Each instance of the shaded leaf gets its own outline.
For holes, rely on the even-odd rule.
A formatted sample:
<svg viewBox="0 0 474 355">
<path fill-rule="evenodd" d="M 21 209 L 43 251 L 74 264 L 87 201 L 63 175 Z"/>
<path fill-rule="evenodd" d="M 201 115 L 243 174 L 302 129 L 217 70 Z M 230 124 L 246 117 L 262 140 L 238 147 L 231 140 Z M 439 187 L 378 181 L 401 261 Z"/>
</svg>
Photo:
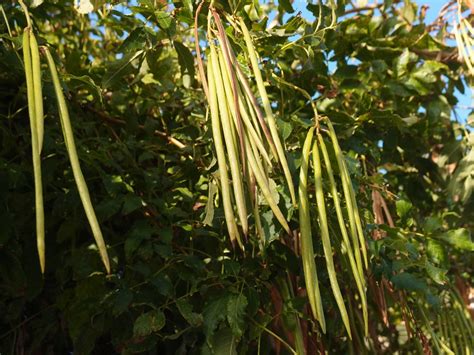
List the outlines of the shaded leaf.
<svg viewBox="0 0 474 355">
<path fill-rule="evenodd" d="M 244 320 L 245 312 L 248 302 L 246 297 L 242 294 L 238 295 L 233 295 L 229 298 L 227 306 L 227 319 L 231 327 L 233 334 L 238 337 L 242 336 L 245 328 L 245 322 Z"/>
<path fill-rule="evenodd" d="M 151 334 L 157 332 L 164 327 L 165 323 L 165 316 L 161 311 L 157 310 L 152 310 L 154 311 L 147 312 L 139 316 L 136 320 L 134 324 L 133 331 L 134 336 L 146 336 Z"/>
</svg>

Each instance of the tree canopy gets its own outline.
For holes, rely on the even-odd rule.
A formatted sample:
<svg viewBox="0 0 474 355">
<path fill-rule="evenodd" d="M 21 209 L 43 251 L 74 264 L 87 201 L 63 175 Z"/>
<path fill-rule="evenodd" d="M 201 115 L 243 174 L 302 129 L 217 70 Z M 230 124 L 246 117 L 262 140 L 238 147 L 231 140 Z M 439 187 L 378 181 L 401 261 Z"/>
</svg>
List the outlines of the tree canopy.
<svg viewBox="0 0 474 355">
<path fill-rule="evenodd" d="M 472 16 L 467 2 L 449 3 L 434 23 L 426 23 L 424 7 L 408 0 L 355 5 L 346 1 L 310 2 L 304 5 L 310 16 L 302 16 L 292 1 L 230 1 L 196 2 L 192 0 L 84 1 L 57 0 L 22 4 L 8 0 L 0 6 L 0 342 L 0 353 L 79 354 L 147 353 L 154 354 L 200 354 L 431 353 L 472 354 L 474 334 L 472 298 L 473 289 L 474 153 L 473 118 L 456 116 L 457 98 L 472 82 Z"/>
</svg>

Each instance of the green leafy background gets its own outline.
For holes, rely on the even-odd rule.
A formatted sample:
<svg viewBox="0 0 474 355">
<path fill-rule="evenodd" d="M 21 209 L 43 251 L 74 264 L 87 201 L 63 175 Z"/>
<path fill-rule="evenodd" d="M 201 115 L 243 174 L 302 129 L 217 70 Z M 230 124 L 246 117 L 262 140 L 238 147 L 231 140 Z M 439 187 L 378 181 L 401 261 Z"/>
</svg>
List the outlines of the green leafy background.
<svg viewBox="0 0 474 355">
<path fill-rule="evenodd" d="M 88 227 L 67 158 L 49 75 L 44 69 L 45 135 L 42 157 L 46 220 L 47 273 L 42 278 L 36 253 L 33 183 L 25 79 L 21 60 L 21 38 L 26 19 L 15 1 L 2 2 L 6 18 L 0 21 L 0 315 L 0 353 L 78 354 L 145 353 L 175 354 L 214 353 L 272 353 L 275 342 L 268 329 L 289 341 L 295 314 L 303 318 L 311 338 L 309 349 L 329 349 L 335 353 L 372 352 L 376 349 L 347 341 L 323 267 L 320 272 L 325 309 L 329 316 L 327 335 L 319 334 L 315 323 L 309 319 L 304 291 L 283 298 L 279 310 L 275 302 L 276 283 L 288 274 L 302 275 L 299 257 L 289 248 L 271 214 L 263 219 L 268 244 L 261 253 L 256 242 L 245 254 L 232 248 L 228 241 L 214 175 L 218 169 L 214 158 L 205 99 L 194 69 L 193 17 L 197 4 L 189 0 L 166 2 L 146 0 L 110 7 L 98 0 L 95 13 L 79 16 L 71 1 L 53 0 L 30 10 L 40 44 L 49 44 L 61 72 L 82 166 L 110 252 L 113 274 L 105 275 Z M 472 284 L 474 158 L 472 126 L 451 119 L 456 89 L 462 92 L 467 84 L 457 57 L 439 57 L 438 53 L 456 51 L 441 41 L 444 29 L 430 32 L 417 5 L 408 1 L 396 5 L 387 0 L 379 11 L 347 14 L 331 27 L 331 7 L 309 4 L 307 9 L 323 22 L 320 30 L 297 14 L 289 1 L 261 7 L 257 2 L 244 1 L 221 6 L 247 11 L 271 97 L 295 181 L 301 158 L 300 148 L 313 114 L 306 98 L 273 78 L 272 72 L 307 91 L 316 101 L 318 110 L 334 122 L 362 208 L 371 255 L 371 272 L 378 281 L 384 278 L 406 294 L 410 306 L 422 299 L 434 310 L 442 304 L 442 292 L 457 282 Z M 370 316 L 375 329 L 388 343 L 388 353 L 417 351 L 416 339 L 408 339 L 399 326 L 402 316 L 396 300 L 390 299 L 392 327 L 384 327 L 372 300 Z M 386 200 L 396 227 L 373 224 L 371 189 L 377 189 Z M 267 30 L 269 12 L 276 13 L 276 25 Z M 290 203 L 286 192 L 280 189 L 280 207 Z M 322 246 L 317 238 L 317 262 L 323 262 Z M 370 237 L 375 230 L 384 232 L 385 238 L 374 240 Z M 337 2 L 337 13 L 344 16 L 345 3 Z M 184 149 L 171 143 L 169 136 L 182 142 Z M 203 29 L 207 20 L 203 14 L 198 20 Z M 347 284 L 348 295 L 356 285 Z M 305 287 L 300 277 L 296 288 Z M 297 220 L 292 218 L 292 228 L 297 228 Z M 238 49 L 241 38 L 233 38 Z"/>
</svg>

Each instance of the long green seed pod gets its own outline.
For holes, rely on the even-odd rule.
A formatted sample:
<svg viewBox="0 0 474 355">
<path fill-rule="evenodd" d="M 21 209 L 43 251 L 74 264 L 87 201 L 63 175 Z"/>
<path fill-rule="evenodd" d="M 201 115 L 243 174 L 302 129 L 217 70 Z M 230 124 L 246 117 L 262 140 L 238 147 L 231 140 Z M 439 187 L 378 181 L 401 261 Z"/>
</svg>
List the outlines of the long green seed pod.
<svg viewBox="0 0 474 355">
<path fill-rule="evenodd" d="M 263 115 L 260 109 L 258 101 L 253 93 L 249 83 L 241 68 L 239 63 L 236 58 L 235 55 L 231 49 L 231 46 L 226 35 L 220 36 L 220 40 L 224 42 L 232 66 L 236 73 L 248 105 L 249 111 L 251 115 L 254 120 L 255 126 L 259 134 L 260 134 L 258 129 L 259 125 L 262 129 L 272 152 L 278 162 L 278 153 L 274 144 L 273 139 Z M 256 117 L 255 117 L 254 113 L 255 111 Z M 255 120 L 258 119 L 258 122 Z"/>
<path fill-rule="evenodd" d="M 264 246 L 266 242 L 260 215 L 258 196 L 256 192 L 257 192 L 255 188 L 253 188 L 253 192 L 251 191 L 252 195 L 253 213 L 255 221 L 255 228 L 256 234 L 260 240 L 260 244 L 262 248 Z M 249 175 L 251 185 L 254 186 L 256 185 L 255 177 L 252 171 L 252 170 L 249 169 L 250 174 Z"/>
<path fill-rule="evenodd" d="M 257 58 L 251 38 L 248 30 L 243 19 L 240 19 L 240 26 L 243 34 L 252 68 L 253 70 L 258 89 L 267 119 L 272 137 L 274 141 L 278 156 L 276 159 L 280 160 L 288 186 L 293 204 L 296 206 L 296 197 L 293 182 L 287 161 L 284 149 L 280 139 L 276 122 L 272 112 L 271 106 L 259 68 Z"/>
<path fill-rule="evenodd" d="M 259 151 L 268 163 L 271 164 L 270 159 L 266 151 L 263 143 L 254 128 L 244 105 L 243 104 L 240 90 L 237 90 L 237 100 L 239 108 L 238 115 L 234 103 L 235 105 L 234 95 L 231 84 L 230 70 L 227 66 L 222 54 L 222 51 L 219 51 L 219 60 L 221 65 L 225 92 L 225 96 L 227 100 L 227 104 L 230 110 L 234 125 L 237 127 L 238 134 L 244 136 L 244 130 L 247 131 L 248 135 L 257 146 Z M 242 129 L 239 129 L 239 119 L 241 119 L 243 123 Z M 245 155 L 245 147 L 241 148 L 242 156 L 243 158 Z M 243 138 L 242 143 L 243 145 Z"/>
<path fill-rule="evenodd" d="M 37 129 L 39 153 L 41 154 L 43 144 L 44 130 L 44 122 L 43 99 L 42 90 L 41 71 L 41 67 L 39 50 L 37 41 L 32 31 L 29 31 L 30 38 L 31 58 L 32 66 L 33 82 L 35 101 L 35 117 Z"/>
<path fill-rule="evenodd" d="M 285 230 L 289 235 L 292 235 L 291 230 L 285 218 L 278 205 L 273 197 L 269 187 L 268 182 L 266 178 L 262 173 L 255 158 L 253 153 L 253 149 L 249 145 L 248 140 L 245 140 L 247 145 L 246 149 L 247 153 L 247 159 L 249 163 L 251 170 L 255 176 L 257 184 L 261 191 L 265 199 L 272 210 L 275 216 Z"/>
<path fill-rule="evenodd" d="M 248 220 L 246 204 L 244 193 L 242 171 L 239 161 L 237 146 L 235 138 L 232 132 L 234 131 L 232 119 L 229 116 L 229 108 L 225 99 L 217 99 L 218 102 L 223 134 L 228 155 L 233 187 L 237 210 L 244 234 L 248 235 Z M 223 80 L 225 77 L 223 68 L 219 68 L 219 63 L 217 51 L 214 45 L 210 45 L 210 62 L 211 60 L 215 86 L 218 93 L 225 94 Z"/>
<path fill-rule="evenodd" d="M 271 165 L 271 161 L 269 156 L 265 148 L 264 144 L 258 131 L 254 127 L 245 108 L 242 101 L 242 97 L 239 97 L 239 105 L 241 106 L 240 110 L 242 119 L 245 125 L 250 137 L 257 147 L 259 152 L 262 156 L 268 165 Z"/>
<path fill-rule="evenodd" d="M 365 268 L 368 269 L 367 253 L 365 243 L 365 238 L 362 230 L 361 223 L 356 201 L 355 200 L 355 195 L 349 175 L 347 168 L 344 161 L 344 157 L 340 148 L 335 131 L 330 121 L 326 120 L 329 130 L 329 134 L 332 141 L 341 176 L 341 178 L 349 220 L 351 235 L 354 245 L 354 250 L 361 248 L 364 261 Z"/>
<path fill-rule="evenodd" d="M 322 301 L 319 288 L 319 284 L 316 267 L 314 251 L 312 239 L 311 225 L 310 206 L 307 189 L 309 157 L 314 133 L 313 126 L 308 132 L 303 147 L 298 189 L 299 199 L 299 210 L 300 233 L 300 244 L 304 275 L 308 298 L 314 318 L 319 321 L 324 334 L 326 331 L 326 324 L 323 310 Z"/>
<path fill-rule="evenodd" d="M 242 84 L 239 88 L 240 96 L 242 100 L 241 104 L 245 107 L 245 111 L 247 111 L 247 109 L 250 115 L 252 126 L 260 139 L 262 139 L 262 136 L 261 129 L 257 115 L 255 111 L 255 107 L 251 102 L 250 98 L 245 94 L 245 91 Z"/>
<path fill-rule="evenodd" d="M 278 160 L 278 154 L 270 131 L 265 120 L 263 113 L 261 110 L 257 99 L 252 91 L 250 84 L 242 70 L 238 64 L 238 62 L 235 62 L 236 67 L 239 81 L 241 85 L 242 90 L 246 99 L 246 102 L 253 118 L 255 127 L 260 127 L 268 142 L 271 151 L 274 157 Z"/>
<path fill-rule="evenodd" d="M 325 164 L 329 180 L 331 191 L 330 190 L 332 196 L 341 233 L 343 237 L 343 241 L 346 246 L 349 261 L 356 284 L 360 295 L 363 314 L 365 334 L 368 335 L 368 315 L 367 302 L 366 298 L 364 276 L 362 270 L 358 268 L 356 260 L 355 260 L 351 245 L 348 235 L 339 199 L 335 180 L 329 155 L 322 135 L 318 134 L 317 136 Z"/>
<path fill-rule="evenodd" d="M 320 157 L 317 142 L 314 143 L 312 152 L 314 173 L 315 181 L 316 201 L 318 211 L 320 228 L 322 241 L 326 262 L 328 274 L 332 290 L 342 318 L 350 339 L 351 337 L 351 332 L 349 318 L 347 312 L 337 279 L 333 258 L 333 253 L 329 234 L 324 195 L 322 180 L 322 173 Z"/>
<path fill-rule="evenodd" d="M 238 135 L 238 139 L 240 147 L 240 153 L 243 158 L 245 155 L 245 149 L 243 133 L 243 127 L 238 100 L 238 85 L 234 68 L 231 57 L 231 48 L 229 43 L 223 26 L 219 16 L 213 7 L 211 7 L 211 11 L 218 29 L 217 36 L 221 45 L 222 50 L 218 52 L 221 64 L 221 71 L 222 73 L 226 72 L 229 82 L 231 88 L 229 97 L 232 98 L 233 103 L 228 105 L 234 112 L 233 114 Z M 243 175 L 246 176 L 246 164 L 242 164 Z"/>
<path fill-rule="evenodd" d="M 256 146 L 251 138 L 248 138 L 246 144 L 247 142 L 247 146 L 250 146 L 254 155 L 257 166 L 259 170 L 260 175 L 264 177 L 265 179 L 265 184 L 269 189 L 270 187 L 269 183 L 266 173 L 265 175 L 265 170 L 261 160 L 260 159 L 258 154 L 258 150 Z"/>
<path fill-rule="evenodd" d="M 110 264 L 106 246 L 102 234 L 95 212 L 92 205 L 88 188 L 81 170 L 80 164 L 75 144 L 73 132 L 65 99 L 62 90 L 57 71 L 56 66 L 48 48 L 43 47 L 50 70 L 58 105 L 60 120 L 63 131 L 64 138 L 70 161 L 74 177 L 82 203 L 100 254 L 103 263 L 106 269 L 107 273 L 110 273 Z"/>
<path fill-rule="evenodd" d="M 30 28 L 25 28 L 23 35 L 23 52 L 27 90 L 28 108 L 30 123 L 32 150 L 32 156 L 34 177 L 35 193 L 36 234 L 37 236 L 37 246 L 41 270 L 44 275 L 45 269 L 45 235 L 44 216 L 43 195 L 42 186 L 41 163 L 40 153 L 38 139 L 37 119 L 36 114 L 37 112 L 36 107 L 34 78 L 33 73 L 30 42 Z"/>
<path fill-rule="evenodd" d="M 219 109 L 217 101 L 217 93 L 213 71 L 214 60 L 209 60 L 208 65 L 208 79 L 207 79 L 209 90 L 209 103 L 211 114 L 213 137 L 218 162 L 221 186 L 222 197 L 224 212 L 228 233 L 232 243 L 238 242 L 242 248 L 240 235 L 236 223 L 232 205 L 230 184 L 228 174 L 226 161 L 224 144 L 222 139 L 221 126 L 219 115 Z M 213 55 L 211 51 L 211 56 Z"/>
</svg>

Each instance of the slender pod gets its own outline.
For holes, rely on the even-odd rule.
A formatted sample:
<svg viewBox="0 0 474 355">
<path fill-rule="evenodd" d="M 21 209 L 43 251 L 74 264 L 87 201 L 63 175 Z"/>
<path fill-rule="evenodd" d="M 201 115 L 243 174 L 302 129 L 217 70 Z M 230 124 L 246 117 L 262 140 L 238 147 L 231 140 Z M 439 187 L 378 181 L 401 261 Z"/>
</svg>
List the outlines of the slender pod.
<svg viewBox="0 0 474 355">
<path fill-rule="evenodd" d="M 232 98 L 233 103 L 228 105 L 233 108 L 233 115 L 235 120 L 238 133 L 239 143 L 242 157 L 245 157 L 245 148 L 243 134 L 243 127 L 240 110 L 238 95 L 238 86 L 235 72 L 231 57 L 231 48 L 221 21 L 219 16 L 215 9 L 211 7 L 211 11 L 218 29 L 218 37 L 222 50 L 218 52 L 221 63 L 221 72 L 226 74 L 228 80 L 231 88 L 231 94 L 228 96 Z M 243 163 L 243 175 L 246 176 L 246 165 Z"/>
<path fill-rule="evenodd" d="M 307 189 L 308 173 L 308 169 L 310 153 L 314 132 L 313 126 L 308 132 L 303 146 L 302 153 L 301 168 L 300 168 L 298 192 L 299 196 L 299 206 L 298 210 L 299 214 L 300 230 L 300 247 L 305 281 L 308 298 L 314 318 L 319 321 L 323 333 L 326 333 L 326 324 L 323 309 L 316 267 L 314 251 L 312 239 L 311 225 L 310 206 Z"/>
<path fill-rule="evenodd" d="M 236 78 L 239 82 L 242 89 L 245 97 L 247 101 L 248 107 L 252 118 L 255 119 L 255 115 L 253 113 L 255 112 L 258 122 L 254 121 L 256 129 L 260 133 L 257 127 L 261 127 L 267 140 L 273 155 L 278 161 L 278 153 L 275 146 L 272 135 L 265 121 L 263 114 L 260 109 L 258 101 L 253 93 L 249 83 L 238 62 L 231 48 L 231 47 L 226 35 L 223 35 L 218 39 L 223 42 L 223 44 L 227 50 L 228 57 L 231 65 L 237 74 Z M 239 90 L 239 86 L 237 85 L 237 90 Z"/>
<path fill-rule="evenodd" d="M 219 60 L 221 65 L 223 78 L 222 76 L 225 92 L 225 96 L 227 100 L 227 104 L 230 110 L 233 121 L 238 130 L 240 144 L 244 144 L 243 139 L 246 130 L 249 136 L 249 137 L 257 146 L 260 153 L 270 165 L 271 162 L 260 136 L 259 136 L 251 122 L 248 114 L 246 108 L 243 103 L 242 93 L 240 89 L 235 91 L 238 94 L 237 101 L 239 107 L 239 111 L 236 110 L 234 96 L 234 91 L 232 90 L 230 72 L 232 69 L 227 66 L 222 54 L 222 51 L 219 51 Z M 241 149 L 241 156 L 245 158 L 245 144 Z M 244 177 L 245 175 L 245 163 L 244 165 Z M 243 123 L 242 127 L 238 127 Z"/>
<path fill-rule="evenodd" d="M 315 183 L 316 199 L 322 243 L 325 256 L 328 274 L 332 290 L 342 318 L 348 334 L 352 339 L 349 319 L 340 288 L 337 279 L 333 258 L 333 253 L 329 234 L 327 218 L 322 180 L 322 173 L 320 157 L 317 141 L 313 145 L 312 153 L 314 173 Z"/>
<path fill-rule="evenodd" d="M 43 194 L 41 168 L 41 164 L 40 149 L 38 133 L 37 116 L 34 79 L 32 64 L 30 36 L 31 28 L 25 28 L 23 35 L 23 55 L 27 88 L 28 111 L 29 115 L 31 136 L 33 169 L 34 176 L 35 194 L 36 233 L 37 239 L 37 246 L 41 270 L 44 275 L 45 270 L 45 236 L 44 215 Z"/>
<path fill-rule="evenodd" d="M 267 175 L 266 175 L 264 167 L 260 158 L 259 159 L 258 150 L 252 139 L 251 140 L 250 136 L 246 143 L 248 149 L 249 146 L 253 153 L 255 158 L 256 166 L 259 170 L 259 174 L 264 177 L 265 185 L 269 188 L 270 188 L 269 181 Z"/>
<path fill-rule="evenodd" d="M 335 208 L 340 230 L 343 238 L 343 241 L 346 246 L 349 261 L 354 278 L 360 295 L 364 321 L 365 334 L 368 335 L 368 315 L 367 302 L 365 290 L 365 282 L 363 272 L 357 265 L 348 235 L 339 199 L 335 180 L 329 155 L 322 135 L 318 134 L 317 136 L 325 164 L 330 185 L 331 193 Z"/>
<path fill-rule="evenodd" d="M 200 44 L 198 33 L 198 17 L 203 5 L 206 4 L 204 0 L 200 2 L 197 8 L 194 19 L 194 35 L 196 54 L 196 59 L 198 68 L 199 76 L 201 80 L 205 95 L 209 99 L 209 91 L 205 73 L 204 66 L 201 56 Z"/>
<path fill-rule="evenodd" d="M 241 105 L 241 115 L 244 122 L 250 139 L 254 142 L 257 147 L 259 152 L 262 156 L 267 164 L 267 165 L 271 165 L 271 161 L 269 156 L 266 150 L 263 142 L 259 133 L 252 124 L 247 112 L 244 108 L 241 96 L 239 98 L 239 105 Z"/>
<path fill-rule="evenodd" d="M 368 268 L 367 253 L 365 243 L 365 238 L 362 229 L 354 191 L 352 185 L 347 168 L 344 161 L 344 157 L 340 148 L 335 131 L 330 121 L 326 120 L 329 129 L 329 133 L 334 149 L 340 172 L 344 195 L 345 197 L 352 239 L 354 244 L 354 249 L 361 249 L 364 263 L 366 269 Z"/>
<path fill-rule="evenodd" d="M 218 102 L 221 123 L 229 160 L 229 165 L 232 178 L 232 183 L 237 210 L 244 234 L 248 235 L 248 224 L 246 204 L 244 194 L 242 171 L 239 160 L 237 145 L 233 131 L 235 130 L 231 119 L 229 116 L 229 108 L 225 99 L 223 100 L 217 100 Z M 212 62 L 212 69 L 214 82 L 217 92 L 221 93 L 225 95 L 223 80 L 225 76 L 222 68 L 220 68 L 217 50 L 214 45 L 210 45 L 210 62 Z"/>
<path fill-rule="evenodd" d="M 253 93 L 249 83 L 238 63 L 234 60 L 234 65 L 236 66 L 237 74 L 243 90 L 248 101 L 248 106 L 253 109 L 255 113 L 258 120 L 258 124 L 262 129 L 265 136 L 266 137 L 274 158 L 278 161 L 278 154 L 273 137 L 268 127 L 263 114 L 259 106 L 258 100 Z"/>
<path fill-rule="evenodd" d="M 288 235 L 292 235 L 291 230 L 286 220 L 277 203 L 273 197 L 269 187 L 268 182 L 264 174 L 263 175 L 253 154 L 253 150 L 251 148 L 247 150 L 247 157 L 250 167 L 252 171 L 255 176 L 257 184 L 261 191 L 264 197 L 274 214 L 277 219 L 288 234 Z"/>
<path fill-rule="evenodd" d="M 250 98 L 246 95 L 242 84 L 239 88 L 240 96 L 243 100 L 242 105 L 244 105 L 250 115 L 252 126 L 260 139 L 262 139 L 262 133 L 261 133 L 259 120 L 255 111 L 255 109 L 251 102 Z"/>
<path fill-rule="evenodd" d="M 251 38 L 248 30 L 243 19 L 240 19 L 240 25 L 244 38 L 246 44 L 247 50 L 259 92 L 267 119 L 271 134 L 274 141 L 278 156 L 274 158 L 280 161 L 288 186 L 293 204 L 296 206 L 296 199 L 294 185 L 288 165 L 285 152 L 279 136 L 279 134 L 276 122 L 272 112 L 271 106 L 259 68 L 257 58 Z"/>
<path fill-rule="evenodd" d="M 230 184 L 228 174 L 225 154 L 225 150 L 221 130 L 221 125 L 219 115 L 219 109 L 217 101 L 217 94 L 213 71 L 214 60 L 209 60 L 208 65 L 208 79 L 207 79 L 209 91 L 209 103 L 211 114 L 213 137 L 218 162 L 221 186 L 222 198 L 226 223 L 230 239 L 233 244 L 237 241 L 242 249 L 243 247 L 236 223 L 232 205 Z M 211 51 L 211 58 L 213 55 Z"/>
<path fill-rule="evenodd" d="M 75 144 L 73 132 L 65 99 L 62 90 L 55 63 L 47 47 L 42 47 L 46 56 L 50 70 L 56 96 L 61 124 L 63 130 L 64 138 L 70 161 L 73 173 L 81 200 L 101 257 L 102 261 L 105 266 L 107 273 L 110 273 L 110 264 L 106 246 L 103 237 L 91 200 L 88 188 L 81 170 L 80 164 Z"/>
<path fill-rule="evenodd" d="M 41 71 L 41 67 L 39 50 L 37 41 L 32 31 L 29 31 L 30 40 L 31 56 L 31 61 L 33 78 L 33 82 L 35 103 L 35 118 L 37 130 L 39 153 L 41 154 L 43 144 L 44 132 L 44 122 L 43 99 L 42 90 Z"/>
</svg>

